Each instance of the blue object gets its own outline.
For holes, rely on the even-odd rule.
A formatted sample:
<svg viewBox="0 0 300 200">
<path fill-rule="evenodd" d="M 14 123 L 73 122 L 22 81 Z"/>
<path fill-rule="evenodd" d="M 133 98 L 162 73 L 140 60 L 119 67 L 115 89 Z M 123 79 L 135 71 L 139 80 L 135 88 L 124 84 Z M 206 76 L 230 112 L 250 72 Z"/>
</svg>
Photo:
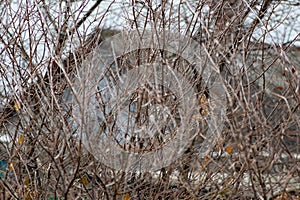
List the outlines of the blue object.
<svg viewBox="0 0 300 200">
<path fill-rule="evenodd" d="M 4 177 L 7 165 L 7 161 L 3 160 L 0 160 L 0 178 L 3 178 Z"/>
</svg>

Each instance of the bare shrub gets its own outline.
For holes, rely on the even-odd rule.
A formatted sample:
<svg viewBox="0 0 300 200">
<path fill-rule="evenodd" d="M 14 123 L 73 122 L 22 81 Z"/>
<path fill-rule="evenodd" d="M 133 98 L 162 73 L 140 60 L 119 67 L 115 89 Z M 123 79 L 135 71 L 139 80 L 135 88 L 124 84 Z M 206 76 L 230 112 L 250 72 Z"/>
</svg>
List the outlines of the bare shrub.
<svg viewBox="0 0 300 200">
<path fill-rule="evenodd" d="M 300 16 L 298 2 L 293 0 L 279 1 L 274 0 L 204 1 L 94 1 L 1 1 L 0 44 L 0 93 L 1 97 L 0 112 L 0 177 L 1 199 L 206 199 L 260 199 L 299 198 L 300 104 L 300 50 L 299 46 Z"/>
</svg>

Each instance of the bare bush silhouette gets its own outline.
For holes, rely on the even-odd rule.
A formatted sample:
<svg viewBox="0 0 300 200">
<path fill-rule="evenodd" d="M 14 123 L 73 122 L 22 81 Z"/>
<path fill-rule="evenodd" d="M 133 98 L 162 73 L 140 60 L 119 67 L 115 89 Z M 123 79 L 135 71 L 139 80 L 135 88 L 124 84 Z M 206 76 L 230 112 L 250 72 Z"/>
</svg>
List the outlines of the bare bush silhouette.
<svg viewBox="0 0 300 200">
<path fill-rule="evenodd" d="M 291 12 L 299 9 L 299 3 L 295 0 L 278 1 L 274 0 L 204 1 L 127 1 L 43 1 L 0 2 L 0 45 L 0 93 L 1 97 L 0 112 L 0 177 L 1 199 L 251 199 L 299 199 L 300 125 L 300 56 L 299 40 L 300 24 L 300 12 Z M 114 144 L 124 152 L 125 157 L 110 153 Z M 160 152 L 164 156 L 146 157 L 153 152 Z M 133 163 L 122 163 L 127 160 Z"/>
</svg>

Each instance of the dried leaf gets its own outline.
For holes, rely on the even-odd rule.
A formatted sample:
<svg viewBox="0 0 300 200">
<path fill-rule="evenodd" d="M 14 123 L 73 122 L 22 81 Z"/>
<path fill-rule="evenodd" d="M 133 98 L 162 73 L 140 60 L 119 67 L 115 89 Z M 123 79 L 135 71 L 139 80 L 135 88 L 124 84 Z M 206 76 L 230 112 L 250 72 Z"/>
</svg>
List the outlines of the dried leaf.
<svg viewBox="0 0 300 200">
<path fill-rule="evenodd" d="M 205 104 L 207 102 L 207 98 L 206 95 L 201 95 L 201 98 L 200 96 L 199 101 L 200 105 L 203 104 Z"/>
<path fill-rule="evenodd" d="M 17 140 L 19 145 L 21 145 L 23 143 L 24 139 L 24 135 L 22 133 L 20 136 L 19 134 L 18 140 Z"/>
<path fill-rule="evenodd" d="M 232 146 L 228 146 L 225 148 L 225 152 L 229 153 L 227 154 L 232 154 L 233 153 L 233 149 Z"/>
<path fill-rule="evenodd" d="M 23 182 L 25 187 L 28 187 L 29 186 L 29 182 L 30 182 L 28 177 L 25 177 L 24 181 Z"/>
<path fill-rule="evenodd" d="M 281 91 L 284 89 L 283 86 L 278 86 L 277 89 Z"/>
<path fill-rule="evenodd" d="M 14 169 L 15 163 L 10 163 L 9 168 L 10 171 L 14 171 Z"/>
<path fill-rule="evenodd" d="M 124 197 L 124 200 L 130 200 L 130 196 L 127 192 Z"/>
<path fill-rule="evenodd" d="M 21 108 L 21 106 L 19 102 L 15 102 L 15 103 L 13 107 L 13 108 L 15 111 L 19 111 Z"/>
<path fill-rule="evenodd" d="M 208 115 L 208 110 L 207 106 L 203 106 L 200 108 L 200 112 L 202 116 L 204 116 Z"/>
<path fill-rule="evenodd" d="M 81 183 L 86 186 L 89 182 L 88 178 L 85 176 L 84 175 L 81 179 Z"/>
</svg>

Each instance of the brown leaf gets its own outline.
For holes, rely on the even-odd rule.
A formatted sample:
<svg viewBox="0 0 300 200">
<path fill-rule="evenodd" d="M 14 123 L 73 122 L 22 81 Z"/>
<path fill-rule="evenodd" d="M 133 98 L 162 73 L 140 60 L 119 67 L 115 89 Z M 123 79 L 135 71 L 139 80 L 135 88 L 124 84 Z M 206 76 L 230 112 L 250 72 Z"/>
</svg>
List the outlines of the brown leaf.
<svg viewBox="0 0 300 200">
<path fill-rule="evenodd" d="M 233 153 L 233 149 L 232 146 L 228 146 L 225 148 L 225 152 L 229 153 L 227 154 L 232 154 Z"/>
<path fill-rule="evenodd" d="M 130 200 L 130 196 L 127 192 L 124 197 L 124 200 Z"/>
</svg>

